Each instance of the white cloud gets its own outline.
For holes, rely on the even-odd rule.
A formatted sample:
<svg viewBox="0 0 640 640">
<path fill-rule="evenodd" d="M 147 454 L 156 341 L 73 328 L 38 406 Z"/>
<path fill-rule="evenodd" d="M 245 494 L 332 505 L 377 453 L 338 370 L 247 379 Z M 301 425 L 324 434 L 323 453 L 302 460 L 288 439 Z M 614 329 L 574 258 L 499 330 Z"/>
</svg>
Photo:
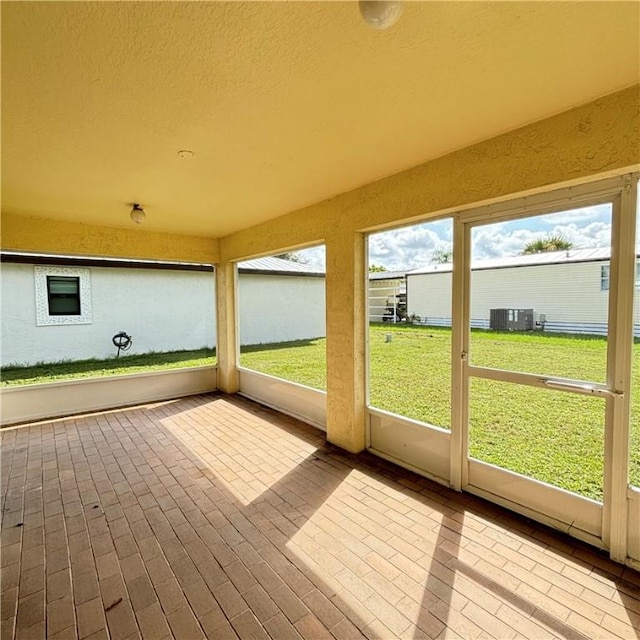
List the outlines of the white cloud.
<svg viewBox="0 0 640 640">
<path fill-rule="evenodd" d="M 611 205 L 605 204 L 477 227 L 472 231 L 473 255 L 475 259 L 495 258 L 520 254 L 529 242 L 551 235 L 560 235 L 570 241 L 575 248 L 591 248 L 609 246 L 611 236 Z M 451 219 L 436 221 L 373 234 L 369 238 L 369 263 L 385 266 L 389 270 L 408 270 L 429 264 L 434 250 L 451 250 L 453 225 Z"/>
<path fill-rule="evenodd" d="M 493 225 L 486 227 L 479 227 L 473 230 L 472 235 L 472 259 L 478 259 L 495 258 L 519 254 L 527 243 L 546 234 L 543 234 L 522 229 L 513 231 L 501 228 L 504 225 Z"/>
<path fill-rule="evenodd" d="M 611 241 L 611 224 L 606 222 L 598 221 L 581 228 L 574 223 L 555 226 L 552 235 L 560 235 L 573 243 L 574 248 L 586 248 L 605 247 L 610 245 Z"/>
<path fill-rule="evenodd" d="M 525 229 L 510 230 L 508 225 L 502 224 L 479 227 L 475 229 L 472 235 L 474 259 L 484 259 L 511 256 L 520 254 L 528 243 L 549 236 L 561 236 L 570 242 L 575 249 L 605 247 L 610 245 L 611 233 L 611 223 L 597 221 L 581 227 L 574 223 L 563 225 L 557 224 L 551 228 Z"/>
<path fill-rule="evenodd" d="M 435 250 L 451 250 L 452 223 L 451 219 L 411 226 L 370 235 L 369 240 L 369 258 L 370 264 L 382 265 L 391 271 L 412 269 L 428 264 Z"/>
<path fill-rule="evenodd" d="M 566 224 L 574 222 L 584 222 L 590 220 L 601 220 L 610 219 L 611 210 L 612 208 L 610 204 L 603 204 L 594 206 L 575 209 L 546 215 L 544 220 L 549 224 Z"/>
<path fill-rule="evenodd" d="M 303 263 L 318 267 L 325 269 L 326 267 L 326 250 L 325 245 L 318 246 L 300 250 L 294 252 Z"/>
</svg>

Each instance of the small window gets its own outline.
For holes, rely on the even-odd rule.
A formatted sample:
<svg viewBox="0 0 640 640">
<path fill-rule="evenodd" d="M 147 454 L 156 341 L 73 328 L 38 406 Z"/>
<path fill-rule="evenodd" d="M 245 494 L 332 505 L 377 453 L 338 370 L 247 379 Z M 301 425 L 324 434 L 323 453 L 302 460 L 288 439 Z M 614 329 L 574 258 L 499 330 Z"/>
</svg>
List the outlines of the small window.
<svg viewBox="0 0 640 640">
<path fill-rule="evenodd" d="M 66 315 L 80 315 L 80 281 L 79 277 L 52 276 L 47 276 L 47 289 L 49 314 L 57 316 Z"/>
<path fill-rule="evenodd" d="M 610 266 L 601 266 L 601 290 L 609 290 L 609 272 Z M 635 287 L 640 289 L 640 261 L 636 265 Z"/>
<path fill-rule="evenodd" d="M 602 265 L 601 268 L 601 291 L 609 291 L 609 277 L 610 269 L 609 265 Z"/>
<path fill-rule="evenodd" d="M 87 324 L 92 324 L 92 314 L 90 272 L 88 268 L 46 266 L 34 266 L 36 314 L 36 326 Z"/>
</svg>

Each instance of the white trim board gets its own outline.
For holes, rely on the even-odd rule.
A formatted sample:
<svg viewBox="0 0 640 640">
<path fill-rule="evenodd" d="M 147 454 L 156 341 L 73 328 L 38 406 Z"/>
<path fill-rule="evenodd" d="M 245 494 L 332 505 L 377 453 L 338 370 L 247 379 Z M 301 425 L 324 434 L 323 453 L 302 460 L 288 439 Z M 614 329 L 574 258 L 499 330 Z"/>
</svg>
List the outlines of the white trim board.
<svg viewBox="0 0 640 640">
<path fill-rule="evenodd" d="M 257 402 L 298 419 L 326 432 L 326 392 L 268 375 L 240 367 L 239 371 L 240 379 L 240 387 L 239 394 Z"/>
<path fill-rule="evenodd" d="M 0 388 L 1 413 L 0 424 L 4 426 L 132 405 L 210 392 L 217 389 L 217 368 L 213 366 L 203 366 L 139 374 L 133 374 L 9 387 Z"/>
</svg>

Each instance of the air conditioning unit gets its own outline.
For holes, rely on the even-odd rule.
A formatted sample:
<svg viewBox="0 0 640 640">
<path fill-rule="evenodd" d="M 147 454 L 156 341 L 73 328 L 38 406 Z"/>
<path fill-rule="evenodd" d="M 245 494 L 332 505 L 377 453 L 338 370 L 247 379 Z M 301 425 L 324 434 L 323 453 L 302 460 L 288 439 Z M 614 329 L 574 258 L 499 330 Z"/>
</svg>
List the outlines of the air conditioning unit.
<svg viewBox="0 0 640 640">
<path fill-rule="evenodd" d="M 504 308 L 500 309 L 490 309 L 490 329 L 504 331 L 532 331 L 534 328 L 534 316 L 533 309 L 523 309 Z"/>
</svg>

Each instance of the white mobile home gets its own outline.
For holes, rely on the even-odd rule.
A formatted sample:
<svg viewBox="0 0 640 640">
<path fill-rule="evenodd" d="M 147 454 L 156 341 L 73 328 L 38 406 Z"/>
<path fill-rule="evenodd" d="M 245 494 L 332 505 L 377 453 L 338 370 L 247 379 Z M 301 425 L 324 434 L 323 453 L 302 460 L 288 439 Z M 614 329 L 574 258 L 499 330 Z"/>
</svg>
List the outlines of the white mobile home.
<svg viewBox="0 0 640 640">
<path fill-rule="evenodd" d="M 492 310 L 527 310 L 533 312 L 532 327 L 546 331 L 603 335 L 607 333 L 609 288 L 609 271 L 610 249 L 598 248 L 541 253 L 478 261 L 472 263 L 471 280 L 471 326 L 475 328 L 492 328 Z M 409 272 L 407 276 L 408 313 L 419 315 L 425 325 L 451 326 L 451 304 L 452 264 L 436 264 Z M 634 300 L 634 334 L 640 337 L 640 294 Z"/>
<path fill-rule="evenodd" d="M 2 365 L 98 358 L 108 358 L 116 355 L 117 348 L 111 339 L 122 330 L 133 338 L 128 354 L 193 349 L 215 346 L 216 340 L 214 273 L 211 265 L 36 255 L 3 252 L 1 275 Z"/>
<path fill-rule="evenodd" d="M 326 336 L 325 321 L 325 278 L 324 269 L 310 265 L 272 257 L 265 257 L 238 263 L 238 297 L 239 337 L 241 345 L 272 343 L 317 338 Z"/>
<path fill-rule="evenodd" d="M 111 338 L 122 330 L 133 338 L 129 353 L 143 353 L 151 351 L 173 351 L 215 346 L 216 326 L 211 314 L 215 301 L 213 266 L 203 265 L 83 258 L 2 253 L 2 365 L 98 358 L 108 358 L 116 355 L 117 349 Z"/>
<path fill-rule="evenodd" d="M 118 352 L 112 338 L 122 330 L 133 339 L 127 354 L 208 348 L 216 346 L 215 287 L 214 269 L 212 265 L 115 259 L 105 259 L 3 252 L 0 277 L 2 294 L 1 319 L 1 366 L 113 357 Z M 239 325 L 241 344 L 259 344 L 321 337 L 325 336 L 325 280 L 323 269 L 275 258 L 263 258 L 240 263 L 238 271 Z"/>
</svg>

